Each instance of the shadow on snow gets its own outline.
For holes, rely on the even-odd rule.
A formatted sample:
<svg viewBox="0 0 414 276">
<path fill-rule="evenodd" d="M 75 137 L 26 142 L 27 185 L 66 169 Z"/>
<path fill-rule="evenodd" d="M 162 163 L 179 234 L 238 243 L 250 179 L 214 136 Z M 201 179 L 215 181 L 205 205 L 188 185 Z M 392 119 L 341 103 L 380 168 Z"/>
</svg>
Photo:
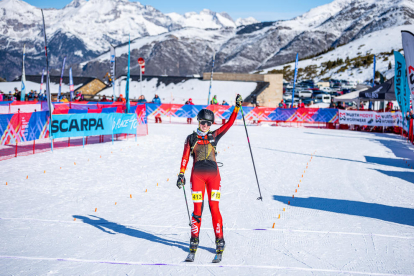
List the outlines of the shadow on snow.
<svg viewBox="0 0 414 276">
<path fill-rule="evenodd" d="M 73 217 L 102 231 L 108 234 L 114 235 L 118 233 L 130 236 L 136 238 L 147 240 L 153 242 L 158 243 L 169 246 L 174 246 L 188 252 L 189 243 L 187 243 L 166 239 L 147 232 L 112 222 L 96 216 L 92 216 L 88 217 L 75 215 Z M 215 249 L 201 246 L 198 247 L 215 254 Z"/>
<path fill-rule="evenodd" d="M 410 226 L 414 226 L 414 209 L 412 209 L 401 207 L 384 205 L 380 204 L 346 200 L 312 197 L 306 198 L 296 197 L 292 200 L 290 196 L 284 196 L 274 195 L 272 199 L 287 204 L 291 200 L 291 206 L 311 209 L 331 212 L 370 218 L 376 219 L 388 222 L 396 223 Z"/>
</svg>

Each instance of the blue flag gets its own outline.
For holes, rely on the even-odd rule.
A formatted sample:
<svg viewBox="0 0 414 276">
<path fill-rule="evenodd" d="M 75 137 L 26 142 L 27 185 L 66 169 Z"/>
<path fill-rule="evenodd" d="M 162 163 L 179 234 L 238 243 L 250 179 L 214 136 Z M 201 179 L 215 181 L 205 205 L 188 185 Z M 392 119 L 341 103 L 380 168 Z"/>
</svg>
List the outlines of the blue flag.
<svg viewBox="0 0 414 276">
<path fill-rule="evenodd" d="M 130 39 L 129 37 L 128 52 L 128 69 L 127 76 L 126 89 L 125 93 L 126 105 L 126 113 L 129 113 L 130 105 L 129 95 L 129 91 L 130 73 Z"/>
<path fill-rule="evenodd" d="M 406 115 L 409 110 L 410 106 L 410 93 L 408 85 L 408 80 L 406 74 L 406 63 L 404 57 L 400 52 L 394 51 L 395 63 L 395 67 L 394 86 L 397 100 L 401 110 L 403 119 L 403 123 L 404 129 L 408 131 L 408 127 L 407 123 L 405 119 Z"/>
<path fill-rule="evenodd" d="M 294 80 L 293 84 L 292 97 L 292 106 L 290 107 L 293 107 L 294 101 L 295 86 L 297 77 L 298 65 L 298 54 L 297 52 L 295 64 Z"/>
</svg>

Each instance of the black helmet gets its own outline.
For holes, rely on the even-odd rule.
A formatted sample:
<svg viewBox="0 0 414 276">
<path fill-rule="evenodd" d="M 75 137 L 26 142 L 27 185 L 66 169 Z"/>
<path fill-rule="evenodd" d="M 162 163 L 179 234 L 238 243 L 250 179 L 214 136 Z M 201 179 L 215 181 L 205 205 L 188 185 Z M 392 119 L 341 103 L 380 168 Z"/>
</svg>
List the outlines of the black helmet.
<svg viewBox="0 0 414 276">
<path fill-rule="evenodd" d="M 210 110 L 206 109 L 202 109 L 202 111 L 201 109 L 197 116 L 197 120 L 199 121 L 201 120 L 205 120 L 209 121 L 214 122 L 214 113 Z"/>
</svg>

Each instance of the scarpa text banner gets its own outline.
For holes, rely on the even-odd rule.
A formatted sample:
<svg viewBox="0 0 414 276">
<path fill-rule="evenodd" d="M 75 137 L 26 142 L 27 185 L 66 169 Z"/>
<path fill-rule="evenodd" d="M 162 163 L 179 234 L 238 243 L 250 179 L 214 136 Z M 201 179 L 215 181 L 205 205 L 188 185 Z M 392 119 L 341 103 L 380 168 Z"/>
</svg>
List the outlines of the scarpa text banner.
<svg viewBox="0 0 414 276">
<path fill-rule="evenodd" d="M 86 113 L 82 114 L 71 114 L 53 115 L 51 127 L 53 138 L 90 136 L 97 135 L 104 135 L 124 133 L 131 134 L 136 134 L 138 125 L 137 114 L 109 113 Z"/>
<path fill-rule="evenodd" d="M 364 111 L 339 110 L 339 123 L 342 124 L 354 125 L 373 126 L 395 126 L 402 127 L 402 117 L 401 112 L 388 112 L 380 113 Z"/>
</svg>

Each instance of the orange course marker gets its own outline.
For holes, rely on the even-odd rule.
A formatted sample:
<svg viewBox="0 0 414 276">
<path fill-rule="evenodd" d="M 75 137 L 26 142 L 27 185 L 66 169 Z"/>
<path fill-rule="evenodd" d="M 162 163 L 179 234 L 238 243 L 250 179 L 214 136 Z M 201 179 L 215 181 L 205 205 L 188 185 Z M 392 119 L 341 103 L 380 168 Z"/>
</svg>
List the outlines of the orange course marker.
<svg viewBox="0 0 414 276">
<path fill-rule="evenodd" d="M 76 218 L 74 218 L 74 221 L 76 221 Z"/>
<path fill-rule="evenodd" d="M 45 173 L 46 173 L 45 169 L 44 172 Z"/>
<path fill-rule="evenodd" d="M 158 187 L 158 182 L 157 185 Z"/>
<path fill-rule="evenodd" d="M 6 184 L 7 185 L 8 185 L 7 181 Z"/>
<path fill-rule="evenodd" d="M 274 228 L 275 224 L 274 222 L 272 228 Z"/>
<path fill-rule="evenodd" d="M 132 194 L 130 194 L 130 198 L 132 198 Z"/>
<path fill-rule="evenodd" d="M 62 167 L 59 168 L 62 169 Z"/>
<path fill-rule="evenodd" d="M 166 180 L 169 181 L 169 178 Z"/>
<path fill-rule="evenodd" d="M 101 156 L 100 157 L 101 159 Z"/>
<path fill-rule="evenodd" d="M 26 178 L 27 180 L 28 178 L 28 174 Z"/>
<path fill-rule="evenodd" d="M 281 215 L 280 217 L 280 213 L 278 216 L 278 219 L 280 219 Z"/>
<path fill-rule="evenodd" d="M 74 165 L 76 165 L 76 162 L 74 162 Z"/>
<path fill-rule="evenodd" d="M 117 202 L 115 202 L 115 205 L 117 205 Z"/>
<path fill-rule="evenodd" d="M 144 192 L 147 192 L 147 188 L 146 191 Z"/>
<path fill-rule="evenodd" d="M 283 211 L 285 211 L 285 208 L 283 208 Z"/>
<path fill-rule="evenodd" d="M 295 193 L 297 193 L 297 189 L 295 189 Z"/>
<path fill-rule="evenodd" d="M 97 208 L 95 208 L 95 212 L 97 212 Z"/>
</svg>

